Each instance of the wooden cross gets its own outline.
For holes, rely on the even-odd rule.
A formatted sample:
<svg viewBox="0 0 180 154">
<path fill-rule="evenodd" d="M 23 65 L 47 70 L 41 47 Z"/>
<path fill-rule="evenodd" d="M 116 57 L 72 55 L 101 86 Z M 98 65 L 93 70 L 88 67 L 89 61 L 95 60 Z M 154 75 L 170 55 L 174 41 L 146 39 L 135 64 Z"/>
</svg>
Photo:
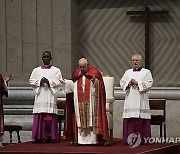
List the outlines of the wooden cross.
<svg viewBox="0 0 180 154">
<path fill-rule="evenodd" d="M 150 25 L 149 27 L 150 19 L 151 15 L 160 14 L 169 14 L 169 11 L 168 10 L 152 11 L 151 11 L 149 7 L 145 6 L 145 10 L 143 11 L 128 11 L 127 10 L 126 15 L 141 16 L 144 16 L 145 28 L 145 68 L 149 69 L 149 58 L 150 60 L 149 53 L 149 43 L 150 39 L 149 34 L 149 29 Z"/>
</svg>

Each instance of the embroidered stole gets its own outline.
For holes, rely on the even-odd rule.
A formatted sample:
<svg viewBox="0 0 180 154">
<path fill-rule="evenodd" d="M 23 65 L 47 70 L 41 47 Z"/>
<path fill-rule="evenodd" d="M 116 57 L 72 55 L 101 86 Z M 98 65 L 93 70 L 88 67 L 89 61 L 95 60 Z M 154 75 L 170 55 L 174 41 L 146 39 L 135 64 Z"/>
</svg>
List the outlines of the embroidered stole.
<svg viewBox="0 0 180 154">
<path fill-rule="evenodd" d="M 85 78 L 85 83 L 84 90 L 83 92 L 82 82 L 83 84 L 83 80 L 82 76 L 77 82 L 77 88 L 78 100 L 79 112 L 80 118 L 81 128 L 87 128 L 91 127 L 90 124 L 90 115 L 94 116 L 92 118 L 93 122 L 92 123 L 93 131 L 96 135 L 98 131 L 98 121 L 99 103 L 99 82 L 96 78 L 95 81 L 95 91 L 93 92 L 94 102 L 92 102 L 90 103 L 91 92 L 92 93 L 90 89 L 91 89 L 91 80 Z M 93 106 L 92 111 L 93 112 L 91 115 L 90 110 L 90 105 L 92 105 Z"/>
</svg>

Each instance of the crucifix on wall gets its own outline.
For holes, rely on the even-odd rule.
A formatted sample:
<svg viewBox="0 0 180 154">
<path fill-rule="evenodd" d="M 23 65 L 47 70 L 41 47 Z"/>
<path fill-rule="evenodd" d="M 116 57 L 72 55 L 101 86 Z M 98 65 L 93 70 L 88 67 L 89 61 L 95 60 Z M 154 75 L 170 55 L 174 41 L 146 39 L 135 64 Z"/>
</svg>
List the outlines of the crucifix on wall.
<svg viewBox="0 0 180 154">
<path fill-rule="evenodd" d="M 153 15 L 158 14 L 169 14 L 169 11 L 168 10 L 152 11 L 151 11 L 149 7 L 145 6 L 145 10 L 143 11 L 128 11 L 127 10 L 126 15 L 137 16 L 144 16 L 145 28 L 145 68 L 148 68 L 149 70 L 149 58 L 150 60 L 149 51 L 149 43 L 150 39 L 149 34 L 149 30 L 150 24 L 149 26 L 150 21 L 150 17 Z"/>
</svg>

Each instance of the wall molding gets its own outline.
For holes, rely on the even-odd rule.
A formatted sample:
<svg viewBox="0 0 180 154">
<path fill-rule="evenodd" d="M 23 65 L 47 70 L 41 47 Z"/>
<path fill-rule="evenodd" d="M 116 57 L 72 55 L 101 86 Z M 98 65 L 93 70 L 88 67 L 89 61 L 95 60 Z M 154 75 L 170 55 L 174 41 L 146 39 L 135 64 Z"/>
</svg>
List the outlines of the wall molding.
<svg viewBox="0 0 180 154">
<path fill-rule="evenodd" d="M 164 98 L 168 100 L 180 100 L 180 88 L 178 87 L 153 87 L 150 91 L 150 98 Z M 115 87 L 114 90 L 115 99 L 118 100 L 123 100 L 125 97 L 125 92 L 119 87 Z"/>
</svg>

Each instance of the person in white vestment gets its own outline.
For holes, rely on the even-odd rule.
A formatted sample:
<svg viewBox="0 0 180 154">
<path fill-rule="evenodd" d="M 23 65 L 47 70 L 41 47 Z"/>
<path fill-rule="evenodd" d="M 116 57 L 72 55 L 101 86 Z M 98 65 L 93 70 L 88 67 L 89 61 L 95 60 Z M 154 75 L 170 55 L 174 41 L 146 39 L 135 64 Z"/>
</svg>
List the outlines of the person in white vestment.
<svg viewBox="0 0 180 154">
<path fill-rule="evenodd" d="M 52 60 L 51 53 L 48 51 L 44 51 L 42 57 L 43 63 L 44 64 L 32 70 L 32 72 L 29 80 L 30 84 L 35 92 L 35 98 L 33 111 L 34 117 L 33 115 L 33 120 L 32 137 L 33 143 L 38 143 L 45 142 L 49 143 L 58 141 L 59 139 L 58 128 L 57 107 L 57 93 L 61 86 L 62 76 L 60 69 L 50 64 L 51 58 Z"/>
<path fill-rule="evenodd" d="M 123 141 L 127 143 L 128 142 L 127 140 L 129 135 L 134 133 L 139 136 L 143 144 L 144 138 L 146 138 L 151 137 L 150 118 L 151 120 L 149 101 L 149 91 L 153 84 L 153 79 L 150 70 L 143 68 L 142 67 L 142 56 L 139 54 L 134 54 L 132 57 L 133 68 L 131 69 L 126 70 L 123 76 L 120 81 L 120 85 L 122 89 L 126 92 L 125 99 L 123 114 L 122 116 L 123 120 Z"/>
</svg>

